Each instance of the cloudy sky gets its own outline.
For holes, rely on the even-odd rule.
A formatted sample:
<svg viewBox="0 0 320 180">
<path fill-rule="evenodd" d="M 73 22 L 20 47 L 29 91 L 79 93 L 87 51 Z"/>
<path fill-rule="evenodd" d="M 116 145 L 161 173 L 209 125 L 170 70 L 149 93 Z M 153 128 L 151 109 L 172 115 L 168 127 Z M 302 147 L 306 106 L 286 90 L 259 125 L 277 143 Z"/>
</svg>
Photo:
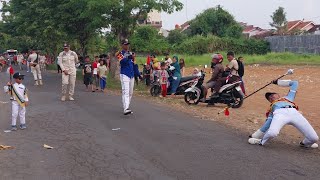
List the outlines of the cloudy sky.
<svg viewBox="0 0 320 180">
<path fill-rule="evenodd" d="M 162 19 L 164 28 L 169 29 L 173 29 L 176 24 L 181 24 L 193 18 L 198 14 L 205 10 L 205 9 L 219 5 L 223 6 L 228 11 L 235 17 L 237 21 L 246 22 L 250 24 L 264 28 L 270 28 L 269 23 L 271 20 L 270 16 L 279 6 L 284 7 L 287 14 L 287 20 L 296 20 L 300 19 L 311 20 L 315 22 L 320 24 L 320 0 L 178 0 L 184 4 L 184 8 L 182 11 L 174 13 L 170 15 L 162 13 Z"/>
</svg>

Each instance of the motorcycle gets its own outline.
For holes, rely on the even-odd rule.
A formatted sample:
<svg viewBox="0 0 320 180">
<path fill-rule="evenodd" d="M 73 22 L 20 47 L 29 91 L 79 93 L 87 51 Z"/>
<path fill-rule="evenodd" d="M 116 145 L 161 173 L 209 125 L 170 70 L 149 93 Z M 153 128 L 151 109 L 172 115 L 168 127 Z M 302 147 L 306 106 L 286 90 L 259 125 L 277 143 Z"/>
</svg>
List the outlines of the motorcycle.
<svg viewBox="0 0 320 180">
<path fill-rule="evenodd" d="M 231 84 L 227 84 L 221 87 L 219 91 L 219 96 L 215 96 L 215 97 L 212 96 L 207 99 L 202 103 L 206 103 L 209 105 L 214 105 L 215 103 L 219 103 L 226 104 L 231 107 L 234 108 L 239 108 L 242 106 L 244 98 L 244 94 L 242 91 L 241 86 L 240 88 L 241 81 L 238 81 Z M 184 99 L 187 104 L 192 105 L 190 104 L 196 105 L 199 103 L 202 98 L 204 98 L 204 91 L 203 82 L 205 74 L 204 76 L 203 74 L 197 83 L 196 82 L 189 88 L 185 91 L 185 95 Z"/>
<path fill-rule="evenodd" d="M 186 90 L 195 82 L 197 82 L 200 77 L 198 76 L 189 76 L 185 77 L 182 77 L 180 80 L 180 82 L 175 94 L 176 95 L 184 95 Z M 151 85 L 150 94 L 155 97 L 156 97 L 160 95 L 161 93 L 161 87 L 160 80 L 158 79 Z M 170 84 L 167 91 L 170 92 L 171 88 Z"/>
</svg>

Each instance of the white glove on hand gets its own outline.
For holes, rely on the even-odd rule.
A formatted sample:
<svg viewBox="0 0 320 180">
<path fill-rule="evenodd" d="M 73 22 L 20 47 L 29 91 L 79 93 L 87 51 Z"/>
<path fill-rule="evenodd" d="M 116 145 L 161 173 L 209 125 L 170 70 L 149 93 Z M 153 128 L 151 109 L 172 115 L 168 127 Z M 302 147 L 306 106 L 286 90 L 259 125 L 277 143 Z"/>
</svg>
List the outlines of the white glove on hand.
<svg viewBox="0 0 320 180">
<path fill-rule="evenodd" d="M 173 77 L 174 80 L 177 80 L 177 77 Z"/>
</svg>

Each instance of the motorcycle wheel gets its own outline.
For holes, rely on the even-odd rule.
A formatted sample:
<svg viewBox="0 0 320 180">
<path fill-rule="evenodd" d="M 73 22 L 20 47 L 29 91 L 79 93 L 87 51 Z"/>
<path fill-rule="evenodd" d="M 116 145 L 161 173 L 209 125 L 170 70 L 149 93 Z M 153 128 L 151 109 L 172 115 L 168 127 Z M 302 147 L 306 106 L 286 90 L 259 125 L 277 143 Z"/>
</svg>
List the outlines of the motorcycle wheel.
<svg viewBox="0 0 320 180">
<path fill-rule="evenodd" d="M 186 94 L 185 92 L 184 98 L 185 102 L 189 105 L 197 105 L 200 101 L 200 95 L 197 95 L 197 92 L 187 92 Z"/>
<path fill-rule="evenodd" d="M 242 106 L 244 99 L 243 101 L 243 96 L 237 92 L 234 97 L 235 103 L 229 104 L 229 106 L 231 106 L 233 108 L 240 108 Z"/>
<path fill-rule="evenodd" d="M 161 91 L 161 87 L 157 85 L 155 85 L 151 87 L 150 92 L 151 96 L 156 97 L 160 95 Z"/>
</svg>

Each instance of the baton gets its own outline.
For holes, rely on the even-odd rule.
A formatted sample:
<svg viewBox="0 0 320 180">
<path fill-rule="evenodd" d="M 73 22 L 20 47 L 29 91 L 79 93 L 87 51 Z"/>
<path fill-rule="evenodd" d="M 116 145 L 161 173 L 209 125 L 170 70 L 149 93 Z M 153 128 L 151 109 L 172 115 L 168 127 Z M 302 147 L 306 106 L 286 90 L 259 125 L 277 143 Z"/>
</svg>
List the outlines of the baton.
<svg viewBox="0 0 320 180">
<path fill-rule="evenodd" d="M 273 83 L 274 82 L 271 82 L 269 83 L 257 90 L 250 94 L 243 98 L 245 99 L 242 100 L 246 99 L 256 93 L 265 88 Z M 287 75 L 292 75 L 294 70 L 293 69 L 289 69 L 286 73 L 277 78 L 276 80 L 278 80 L 282 78 Z"/>
</svg>

